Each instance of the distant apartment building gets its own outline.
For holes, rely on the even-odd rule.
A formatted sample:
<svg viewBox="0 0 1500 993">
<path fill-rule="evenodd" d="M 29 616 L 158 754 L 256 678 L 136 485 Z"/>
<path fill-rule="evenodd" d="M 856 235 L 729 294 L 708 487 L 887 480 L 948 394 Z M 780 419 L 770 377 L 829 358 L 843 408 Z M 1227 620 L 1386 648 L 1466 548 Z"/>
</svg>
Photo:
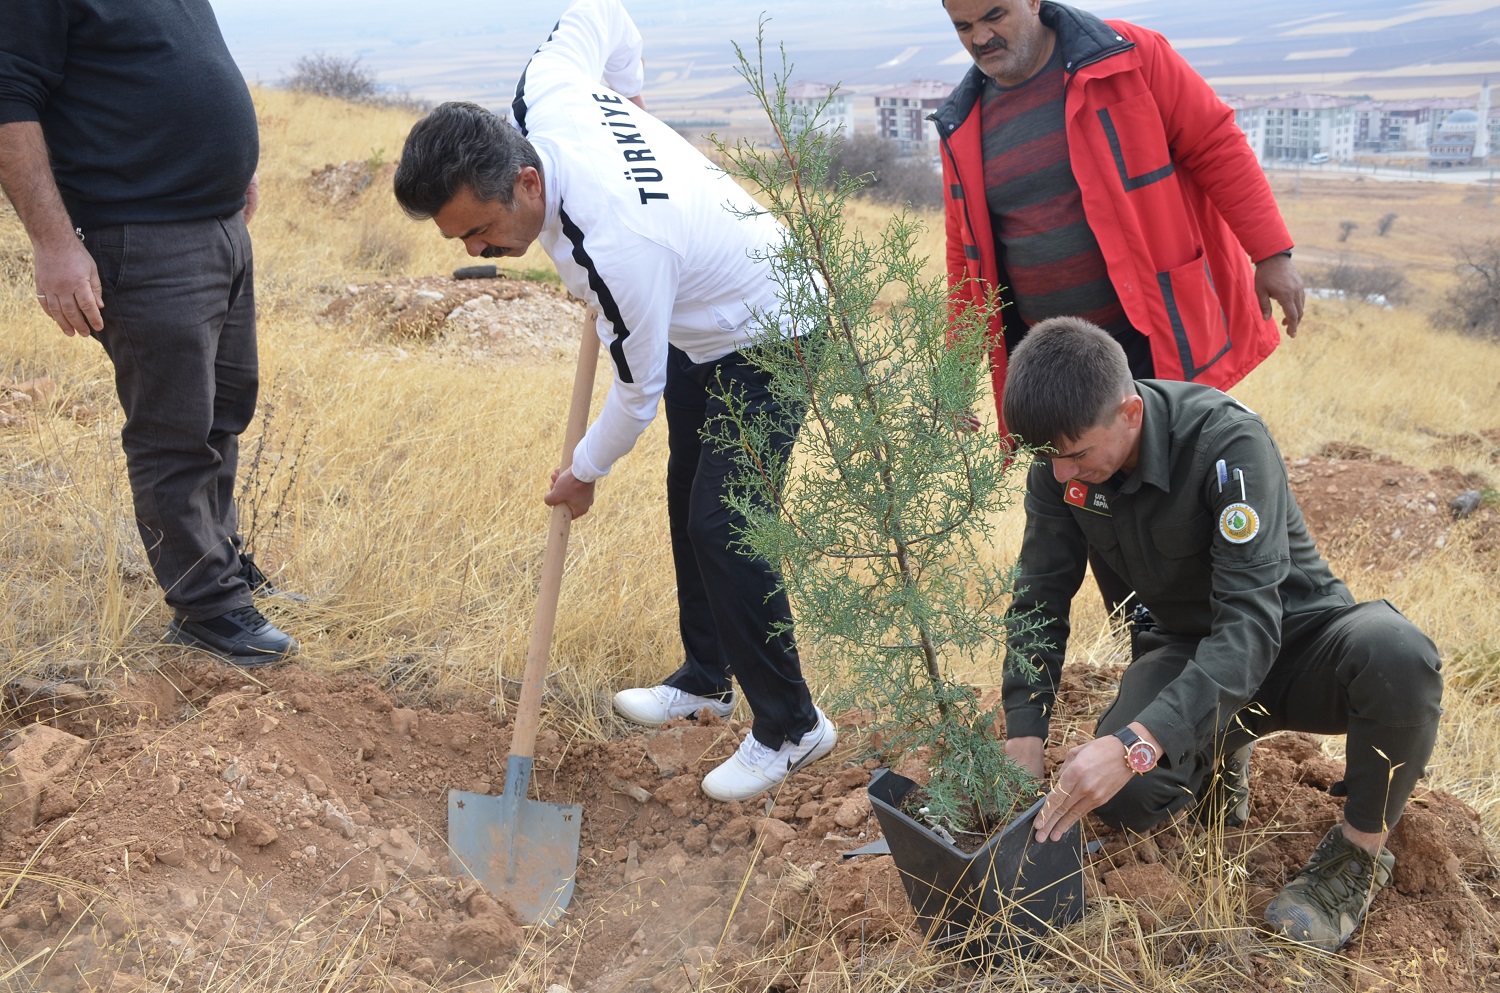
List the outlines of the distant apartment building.
<svg viewBox="0 0 1500 993">
<path fill-rule="evenodd" d="M 1354 99 L 1324 95 L 1300 95 L 1270 100 L 1228 95 L 1221 97 L 1235 112 L 1235 121 L 1262 162 L 1320 162 L 1349 158 L 1359 154 L 1427 153 L 1433 167 L 1477 164 L 1500 152 L 1500 107 L 1493 106 L 1486 83 L 1477 100 L 1458 98 L 1391 100 Z"/>
<path fill-rule="evenodd" d="M 1265 107 L 1267 101 L 1231 95 L 1225 95 L 1220 97 L 1234 112 L 1235 123 L 1243 131 L 1250 146 L 1255 153 L 1258 160 L 1263 159 L 1265 132 Z"/>
<path fill-rule="evenodd" d="M 1355 107 L 1358 102 L 1353 99 L 1320 95 L 1295 95 L 1265 102 L 1262 107 L 1263 121 L 1260 126 L 1259 159 L 1268 162 L 1301 162 L 1352 158 L 1355 145 Z"/>
<path fill-rule="evenodd" d="M 1447 111 L 1441 105 L 1442 101 L 1429 99 L 1400 101 L 1361 101 L 1353 107 L 1354 121 L 1354 149 L 1356 153 L 1389 153 L 1426 151 L 1432 138 L 1434 121 L 1441 120 Z"/>
<path fill-rule="evenodd" d="M 825 84 L 803 82 L 788 87 L 786 93 L 786 104 L 791 121 L 792 137 L 799 135 L 808 129 L 813 122 L 825 129 L 851 138 L 854 133 L 854 113 L 852 99 L 848 93 L 843 91 L 834 92 L 834 87 Z"/>
<path fill-rule="evenodd" d="M 915 81 L 908 84 L 877 92 L 874 96 L 876 112 L 877 134 L 882 138 L 898 142 L 903 156 L 936 157 L 938 148 L 938 136 L 935 125 L 925 119 L 948 97 L 953 88 L 952 84 L 934 81 Z"/>
</svg>

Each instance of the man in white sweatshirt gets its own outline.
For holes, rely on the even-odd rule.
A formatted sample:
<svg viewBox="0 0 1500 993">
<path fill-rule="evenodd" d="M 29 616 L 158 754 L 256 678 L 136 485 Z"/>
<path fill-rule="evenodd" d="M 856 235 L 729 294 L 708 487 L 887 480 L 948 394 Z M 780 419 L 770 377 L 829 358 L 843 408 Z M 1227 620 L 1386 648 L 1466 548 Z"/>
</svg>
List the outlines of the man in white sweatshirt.
<svg viewBox="0 0 1500 993">
<path fill-rule="evenodd" d="M 778 409 L 764 373 L 745 356 L 758 329 L 754 316 L 780 313 L 780 292 L 763 257 L 781 243 L 785 232 L 737 184 L 669 127 L 644 112 L 641 36 L 619 0 L 575 0 L 521 74 L 510 123 L 471 103 L 445 103 L 415 125 L 407 139 L 394 180 L 397 200 L 411 217 L 433 220 L 444 236 L 461 240 L 471 256 L 518 256 L 539 241 L 570 292 L 598 308 L 598 332 L 611 357 L 615 379 L 602 410 L 545 496 L 547 505 L 565 504 L 580 518 L 594 501 L 596 484 L 633 446 L 663 400 L 668 424 L 668 510 L 685 661 L 662 685 L 619 691 L 613 705 L 624 718 L 649 727 L 706 709 L 725 717 L 733 710 L 732 675 L 755 715 L 752 731 L 735 755 L 704 777 L 703 792 L 719 800 L 745 800 L 777 785 L 794 771 L 829 754 L 837 739 L 836 727 L 811 701 L 790 627 L 790 608 L 771 568 L 734 550 L 735 530 L 745 522 L 723 499 L 735 455 L 703 438 L 704 423 L 726 412 L 725 389 L 759 411 L 783 415 L 788 429 L 778 441 L 782 458 L 789 454 L 803 411 Z M 782 334 L 800 333 L 785 317 Z"/>
</svg>

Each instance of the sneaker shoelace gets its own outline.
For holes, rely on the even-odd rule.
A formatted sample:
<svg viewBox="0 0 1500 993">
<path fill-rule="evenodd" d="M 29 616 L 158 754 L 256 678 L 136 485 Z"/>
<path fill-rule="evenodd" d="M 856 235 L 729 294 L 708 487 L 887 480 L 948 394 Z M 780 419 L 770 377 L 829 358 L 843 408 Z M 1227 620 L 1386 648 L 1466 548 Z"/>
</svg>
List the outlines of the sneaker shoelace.
<svg viewBox="0 0 1500 993">
<path fill-rule="evenodd" d="M 701 708 L 706 702 L 710 704 L 725 702 L 711 697 L 702 697 L 690 694 L 675 687 L 664 685 L 659 685 L 651 688 L 652 694 L 665 706 L 670 707 L 685 703 L 690 697 L 700 702 L 695 705 Z"/>
<path fill-rule="evenodd" d="M 781 749 L 772 749 L 761 742 L 751 734 L 739 748 L 741 760 L 753 769 L 766 770 L 781 756 Z"/>
<path fill-rule="evenodd" d="M 228 612 L 226 617 L 242 627 L 250 634 L 258 634 L 266 628 L 270 623 L 254 605 L 247 605 Z"/>
</svg>

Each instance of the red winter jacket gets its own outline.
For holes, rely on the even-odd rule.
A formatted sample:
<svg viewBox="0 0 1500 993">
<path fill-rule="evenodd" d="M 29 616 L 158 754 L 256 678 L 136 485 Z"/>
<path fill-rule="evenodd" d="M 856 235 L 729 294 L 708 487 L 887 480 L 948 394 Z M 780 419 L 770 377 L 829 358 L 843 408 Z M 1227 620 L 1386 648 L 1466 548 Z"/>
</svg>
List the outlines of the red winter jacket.
<svg viewBox="0 0 1500 993">
<path fill-rule="evenodd" d="M 1280 343 L 1279 326 L 1261 316 L 1251 263 L 1292 248 L 1292 241 L 1261 168 L 1230 110 L 1160 34 L 1125 22 L 1105 21 L 1070 7 L 1044 0 L 1040 18 L 1056 33 L 1065 66 L 1065 126 L 1073 172 L 1080 187 L 1084 212 L 1099 244 L 1113 284 L 1131 325 L 1149 337 L 1156 378 L 1192 381 L 1226 389 L 1245 376 Z M 1003 285 L 986 197 L 979 100 L 985 78 L 976 65 L 934 115 L 943 149 L 948 274 L 955 308 L 967 307 Z M 1008 360 L 999 310 L 991 321 L 991 368 L 998 413 Z"/>
</svg>

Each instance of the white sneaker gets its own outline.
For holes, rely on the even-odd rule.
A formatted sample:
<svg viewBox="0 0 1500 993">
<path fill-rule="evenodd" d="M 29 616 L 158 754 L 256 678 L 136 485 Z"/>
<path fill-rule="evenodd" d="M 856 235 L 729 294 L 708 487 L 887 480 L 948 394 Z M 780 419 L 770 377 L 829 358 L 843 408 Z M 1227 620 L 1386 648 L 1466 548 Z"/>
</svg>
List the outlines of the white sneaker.
<svg viewBox="0 0 1500 993">
<path fill-rule="evenodd" d="M 704 707 L 718 717 L 727 718 L 733 712 L 734 700 L 732 694 L 725 700 L 693 695 L 669 686 L 659 685 L 651 687 L 627 689 L 617 692 L 613 698 L 613 708 L 622 717 L 635 724 L 651 727 L 656 727 L 676 718 L 696 716 Z"/>
<path fill-rule="evenodd" d="M 747 737 L 735 754 L 708 774 L 702 782 L 702 790 L 708 797 L 722 801 L 746 800 L 777 786 L 794 772 L 826 756 L 833 750 L 838 737 L 835 725 L 818 709 L 818 723 L 796 743 L 786 742 L 778 749 L 771 749 L 757 740 L 752 733 Z"/>
</svg>

